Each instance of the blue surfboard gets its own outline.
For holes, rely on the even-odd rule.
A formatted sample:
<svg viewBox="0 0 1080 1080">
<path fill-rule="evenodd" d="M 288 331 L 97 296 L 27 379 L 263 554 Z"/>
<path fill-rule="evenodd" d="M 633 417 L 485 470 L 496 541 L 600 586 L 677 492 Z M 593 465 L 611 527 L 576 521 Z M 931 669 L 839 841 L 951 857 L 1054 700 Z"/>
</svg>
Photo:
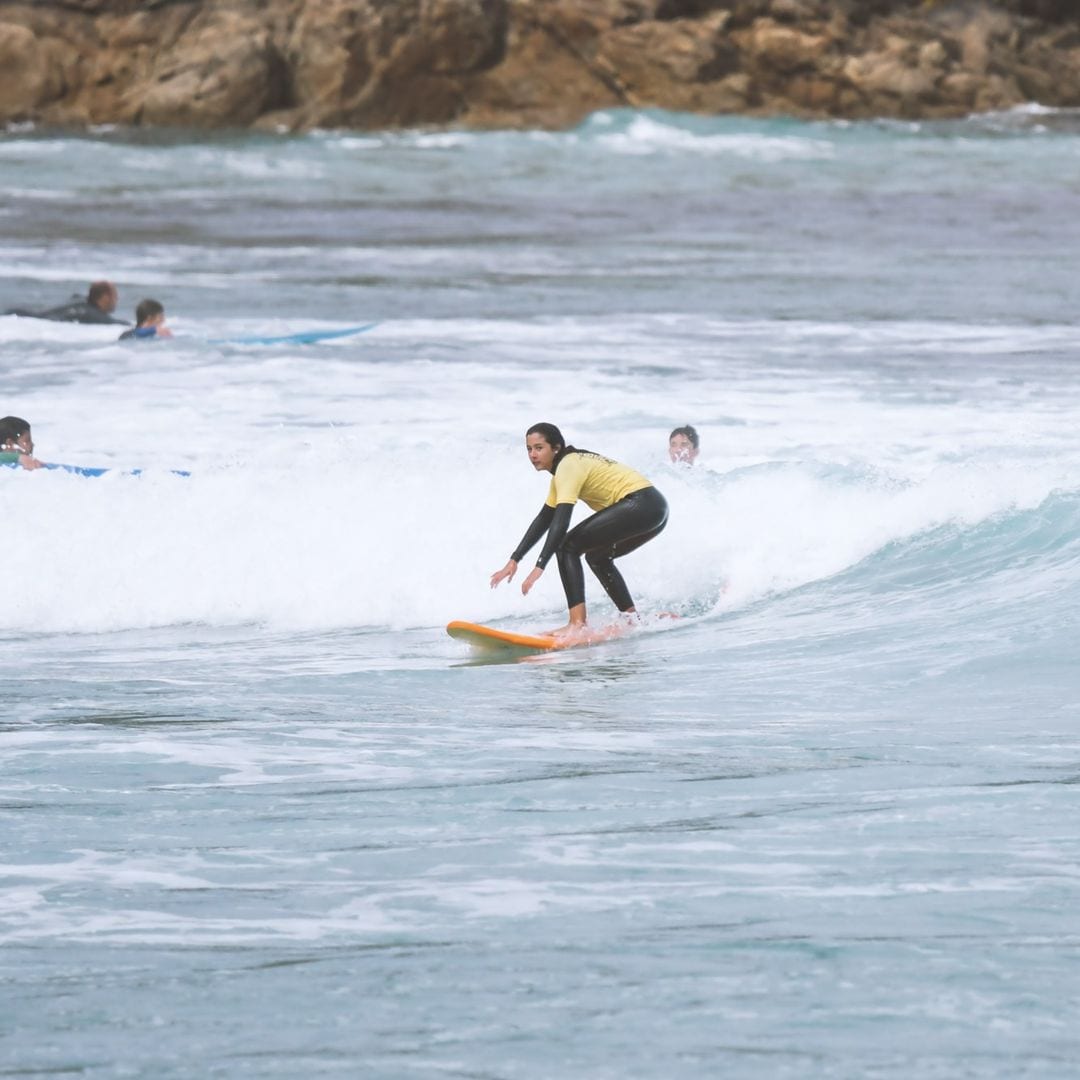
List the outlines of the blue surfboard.
<svg viewBox="0 0 1080 1080">
<path fill-rule="evenodd" d="M 300 345 L 308 344 L 361 334 L 379 325 L 375 322 L 366 324 L 333 330 L 314 330 L 274 336 L 245 336 L 232 338 L 210 339 L 210 344 L 263 345 L 296 344 Z"/>
<path fill-rule="evenodd" d="M 131 476 L 141 476 L 144 472 L 157 471 L 153 470 L 133 469 L 129 470 L 100 467 L 87 467 L 58 463 L 43 463 L 42 467 L 51 470 L 59 470 L 85 477 L 99 477 L 114 472 Z M 168 474 L 185 477 L 191 477 L 191 472 L 183 470 L 167 470 Z M 0 467 L 21 468 L 17 463 L 0 463 Z"/>
<path fill-rule="evenodd" d="M 103 475 L 110 471 L 109 469 L 100 467 L 84 467 L 55 463 L 45 463 L 43 467 L 49 469 L 56 469 L 82 476 L 93 477 L 98 477 Z"/>
<path fill-rule="evenodd" d="M 154 470 L 132 469 L 128 470 L 99 467 L 86 467 L 56 463 L 47 463 L 44 467 L 50 469 L 59 469 L 77 475 L 88 477 L 99 477 L 108 473 L 117 472 L 124 475 L 139 476 L 145 472 Z M 167 470 L 168 474 L 185 477 L 191 477 L 191 472 L 183 470 Z"/>
</svg>

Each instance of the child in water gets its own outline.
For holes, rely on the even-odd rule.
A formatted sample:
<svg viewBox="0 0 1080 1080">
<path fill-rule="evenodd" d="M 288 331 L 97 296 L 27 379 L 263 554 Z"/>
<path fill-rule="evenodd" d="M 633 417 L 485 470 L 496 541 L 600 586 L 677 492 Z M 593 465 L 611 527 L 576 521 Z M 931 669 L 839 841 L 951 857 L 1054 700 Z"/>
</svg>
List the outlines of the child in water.
<svg viewBox="0 0 1080 1080">
<path fill-rule="evenodd" d="M 698 433 L 694 427 L 690 425 L 674 428 L 669 437 L 669 455 L 671 463 L 692 466 L 699 453 L 700 441 Z"/>
<path fill-rule="evenodd" d="M 151 299 L 143 299 L 136 308 L 136 327 L 121 334 L 119 340 L 140 340 L 160 338 L 172 338 L 172 332 L 165 325 L 165 315 L 163 305 L 158 301 Z"/>
<path fill-rule="evenodd" d="M 44 464 L 33 456 L 33 442 L 29 423 L 19 417 L 10 416 L 0 419 L 0 465 L 21 466 L 27 469 L 41 468 Z"/>
</svg>

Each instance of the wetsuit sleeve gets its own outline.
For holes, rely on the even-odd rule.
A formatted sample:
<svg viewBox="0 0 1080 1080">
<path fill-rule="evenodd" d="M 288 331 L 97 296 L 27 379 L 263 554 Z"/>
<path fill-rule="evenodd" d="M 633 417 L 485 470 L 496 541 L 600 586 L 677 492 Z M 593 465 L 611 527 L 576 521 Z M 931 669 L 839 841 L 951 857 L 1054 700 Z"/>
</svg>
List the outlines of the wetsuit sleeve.
<svg viewBox="0 0 1080 1080">
<path fill-rule="evenodd" d="M 20 451 L 0 451 L 0 465 L 14 465 L 19 463 Z"/>
<path fill-rule="evenodd" d="M 548 529 L 555 512 L 552 507 L 544 505 L 531 524 L 517 547 L 511 556 L 512 560 L 518 563 Z"/>
<path fill-rule="evenodd" d="M 574 503 L 559 503 L 552 513 L 552 518 L 545 544 L 537 561 L 536 565 L 543 569 L 557 550 L 566 535 L 574 508 Z"/>
</svg>

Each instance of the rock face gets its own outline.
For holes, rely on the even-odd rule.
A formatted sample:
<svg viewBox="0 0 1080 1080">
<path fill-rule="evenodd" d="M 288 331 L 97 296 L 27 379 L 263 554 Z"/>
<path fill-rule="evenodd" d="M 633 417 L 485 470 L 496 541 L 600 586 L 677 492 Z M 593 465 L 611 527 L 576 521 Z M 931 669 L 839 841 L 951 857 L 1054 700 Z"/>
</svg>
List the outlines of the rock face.
<svg viewBox="0 0 1080 1080">
<path fill-rule="evenodd" d="M 597 109 L 622 106 L 799 117 L 946 117 L 1034 102 L 1049 106 L 1080 106 L 1080 22 L 1076 0 L 31 0 L 0 0 L 0 121 L 69 126 L 104 124 L 304 130 L 316 127 L 378 128 L 407 126 L 562 127 Z"/>
</svg>

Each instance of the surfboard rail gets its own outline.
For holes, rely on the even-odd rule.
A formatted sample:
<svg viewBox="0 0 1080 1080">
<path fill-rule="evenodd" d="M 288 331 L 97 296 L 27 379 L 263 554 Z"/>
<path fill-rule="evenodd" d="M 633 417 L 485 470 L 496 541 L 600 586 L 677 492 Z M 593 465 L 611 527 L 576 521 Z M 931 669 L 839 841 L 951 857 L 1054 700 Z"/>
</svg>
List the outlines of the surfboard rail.
<svg viewBox="0 0 1080 1080">
<path fill-rule="evenodd" d="M 580 634 L 557 636 L 546 634 L 524 634 L 461 620 L 449 622 L 446 629 L 449 636 L 465 642 L 478 651 L 517 653 L 521 655 L 577 648 L 601 643 L 623 635 L 632 629 L 628 624 L 615 623 L 602 627 L 588 627 Z"/>
<path fill-rule="evenodd" d="M 476 649 L 491 651 L 517 651 L 525 653 L 551 651 L 560 647 L 558 639 L 549 635 L 536 635 L 522 634 L 461 620 L 450 621 L 446 628 L 448 635 L 456 639 L 463 641 Z"/>
</svg>

